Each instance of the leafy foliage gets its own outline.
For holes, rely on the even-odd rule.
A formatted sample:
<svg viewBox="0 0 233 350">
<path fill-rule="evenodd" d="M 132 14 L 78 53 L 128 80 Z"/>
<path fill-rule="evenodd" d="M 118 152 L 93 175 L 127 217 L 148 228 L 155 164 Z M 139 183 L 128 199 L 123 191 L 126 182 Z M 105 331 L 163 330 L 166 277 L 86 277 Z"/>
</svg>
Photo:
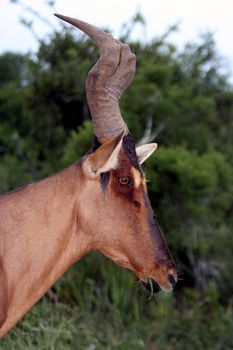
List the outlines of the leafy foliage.
<svg viewBox="0 0 233 350">
<path fill-rule="evenodd" d="M 49 295 L 41 301 L 1 343 L 0 349 L 184 349 L 231 349 L 233 326 L 232 302 L 233 282 L 232 278 L 233 224 L 233 149 L 232 145 L 233 125 L 233 91 L 222 71 L 212 35 L 207 33 L 199 43 L 188 44 L 180 54 L 168 40 L 167 34 L 146 44 L 130 41 L 130 30 L 123 36 L 137 56 L 137 73 L 133 83 L 122 98 L 121 109 L 129 128 L 137 141 L 142 137 L 150 120 L 155 130 L 156 140 L 161 146 L 145 165 L 151 201 L 156 214 L 166 236 L 172 252 L 181 268 L 181 280 L 174 295 L 162 295 L 150 301 L 140 292 L 133 276 L 94 252 L 74 266 L 56 285 Z M 0 191 L 4 192 L 48 175 L 80 158 L 91 146 L 93 138 L 89 112 L 85 96 L 85 82 L 88 71 L 97 59 L 97 51 L 91 42 L 82 36 L 74 36 L 73 30 L 64 30 L 55 33 L 46 41 L 42 41 L 36 56 L 7 53 L 0 56 Z M 136 16 L 134 20 L 143 23 L 141 17 Z"/>
</svg>

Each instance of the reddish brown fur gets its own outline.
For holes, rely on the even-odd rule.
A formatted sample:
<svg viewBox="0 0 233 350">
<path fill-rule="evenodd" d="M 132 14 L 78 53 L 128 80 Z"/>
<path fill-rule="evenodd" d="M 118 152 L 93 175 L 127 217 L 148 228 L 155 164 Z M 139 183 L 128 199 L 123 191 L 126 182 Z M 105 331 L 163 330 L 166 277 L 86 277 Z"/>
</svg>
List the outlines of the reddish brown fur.
<svg viewBox="0 0 233 350">
<path fill-rule="evenodd" d="M 0 299 L 6 306 L 7 313 L 1 308 L 1 317 L 4 322 L 0 332 L 0 336 L 4 335 L 60 277 L 68 267 L 92 249 L 97 249 L 120 265 L 134 271 L 139 278 L 144 281 L 149 277 L 153 277 L 164 289 L 170 290 L 171 286 L 166 276 L 169 270 L 176 276 L 174 264 L 167 260 L 167 251 L 158 251 L 157 238 L 153 236 L 148 223 L 148 209 L 145 204 L 144 197 L 146 191 L 143 174 L 141 185 L 135 190 L 132 169 L 133 165 L 121 149 L 118 169 L 110 172 L 109 184 L 107 190 L 103 191 L 99 178 L 95 180 L 88 179 L 82 171 L 82 165 L 86 158 L 59 173 L 37 183 L 27 186 L 21 190 L 0 197 L 0 211 L 1 215 L 0 226 L 1 242 L 0 255 L 2 259 L 1 272 L 5 271 L 6 280 L 2 272 Z M 132 184 L 128 186 L 121 185 L 117 179 L 123 176 L 131 176 Z M 161 257 L 164 257 L 164 263 L 160 265 Z M 140 209 L 134 202 L 140 203 Z"/>
<path fill-rule="evenodd" d="M 117 212 L 117 217 L 114 219 L 121 224 L 122 230 L 117 229 L 115 235 L 115 230 L 111 228 L 111 235 L 108 233 L 102 245 L 96 247 L 104 254 L 108 256 L 117 263 L 134 271 L 141 280 L 146 281 L 148 277 L 154 278 L 162 287 L 165 291 L 171 289 L 170 283 L 167 279 L 168 270 L 172 274 L 176 276 L 174 261 L 172 259 L 163 237 L 159 229 L 152 231 L 149 224 L 148 209 L 145 200 L 145 195 L 148 200 L 144 174 L 134 167 L 122 150 L 120 156 L 119 167 L 115 170 L 111 172 L 109 183 L 108 192 L 105 196 L 108 201 L 108 207 L 110 203 L 111 212 Z M 141 183 L 139 187 L 135 189 L 134 178 L 134 174 L 136 170 L 141 178 Z M 119 183 L 119 177 L 130 177 L 131 181 L 130 185 L 126 186 Z M 104 201 L 103 203 L 106 218 L 111 217 L 110 213 L 106 213 Z M 163 249 L 161 250 L 161 242 L 162 240 Z M 123 208 L 122 212 L 118 208 Z"/>
<path fill-rule="evenodd" d="M 108 35 L 83 22 L 60 16 L 67 21 L 76 25 L 85 31 L 99 44 L 102 55 L 89 76 L 87 86 L 88 99 L 94 119 L 94 128 L 100 144 L 95 152 L 90 152 L 80 161 L 61 172 L 39 182 L 27 186 L 20 190 L 0 197 L 0 335 L 1 338 L 46 292 L 68 268 L 90 250 L 97 249 L 117 263 L 133 271 L 144 283 L 150 277 L 157 281 L 163 290 L 170 291 L 176 280 L 175 266 L 163 236 L 154 217 L 147 195 L 144 175 L 139 167 L 132 138 L 125 136 L 128 130 L 121 117 L 119 107 L 119 98 L 132 80 L 135 70 L 135 57 L 127 46 L 117 41 Z M 131 182 L 123 186 L 118 179 L 122 177 L 130 177 Z M 108 173 L 104 186 L 101 180 L 103 171 Z M 99 77 L 95 82 L 94 77 Z"/>
<path fill-rule="evenodd" d="M 83 232 L 78 227 L 76 218 L 77 214 L 76 206 L 79 190 L 80 177 L 80 165 L 74 165 L 64 171 L 39 182 L 28 186 L 21 190 L 0 197 L 0 232 L 1 238 L 0 254 L 2 258 L 0 286 L 0 295 L 4 295 L 4 306 L 6 310 L 6 317 L 0 332 L 2 337 L 32 305 L 49 289 L 71 264 L 89 250 L 89 241 L 87 236 L 84 240 Z M 4 270 L 6 278 L 2 278 Z M 1 317 L 4 310 L 1 307 Z"/>
</svg>

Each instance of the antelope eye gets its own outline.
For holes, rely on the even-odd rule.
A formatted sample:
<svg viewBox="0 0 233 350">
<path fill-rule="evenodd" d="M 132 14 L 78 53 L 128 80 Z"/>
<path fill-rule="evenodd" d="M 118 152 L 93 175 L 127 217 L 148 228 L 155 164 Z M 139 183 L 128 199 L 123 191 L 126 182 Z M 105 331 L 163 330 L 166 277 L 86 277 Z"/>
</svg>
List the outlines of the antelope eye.
<svg viewBox="0 0 233 350">
<path fill-rule="evenodd" d="M 119 183 L 123 185 L 127 185 L 130 184 L 130 178 L 128 177 L 122 177 L 118 178 Z"/>
</svg>

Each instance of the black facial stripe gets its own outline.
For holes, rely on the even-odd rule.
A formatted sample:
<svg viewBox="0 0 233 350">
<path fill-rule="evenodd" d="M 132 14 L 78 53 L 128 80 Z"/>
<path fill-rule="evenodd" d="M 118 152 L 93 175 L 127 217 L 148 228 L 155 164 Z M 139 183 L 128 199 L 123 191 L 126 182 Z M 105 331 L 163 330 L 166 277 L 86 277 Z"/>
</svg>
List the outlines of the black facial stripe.
<svg viewBox="0 0 233 350">
<path fill-rule="evenodd" d="M 107 189 L 110 177 L 110 172 L 103 172 L 105 173 L 101 173 L 100 176 L 100 181 L 102 189 L 105 192 Z"/>
<path fill-rule="evenodd" d="M 138 168 L 141 172 L 141 168 L 140 165 L 138 161 L 138 159 L 135 148 L 135 144 L 132 136 L 130 133 L 123 137 L 123 141 L 122 143 L 125 154 L 128 156 L 130 160 L 136 168 Z"/>
<path fill-rule="evenodd" d="M 136 168 L 138 168 L 142 173 L 141 167 L 138 161 L 138 158 L 136 153 L 135 144 L 132 136 L 129 132 L 127 135 L 123 137 L 123 141 L 122 143 L 125 154 L 129 157 L 130 160 Z M 101 145 L 96 136 L 94 134 L 94 143 L 90 152 L 93 152 L 97 150 Z"/>
<path fill-rule="evenodd" d="M 161 253 L 161 261 L 167 261 L 172 260 L 170 252 L 167 245 L 163 234 L 160 228 L 156 218 L 153 211 L 148 197 L 146 193 L 143 191 L 144 202 L 147 209 L 148 215 L 148 220 L 151 233 L 155 239 L 158 247 L 158 249 Z"/>
</svg>

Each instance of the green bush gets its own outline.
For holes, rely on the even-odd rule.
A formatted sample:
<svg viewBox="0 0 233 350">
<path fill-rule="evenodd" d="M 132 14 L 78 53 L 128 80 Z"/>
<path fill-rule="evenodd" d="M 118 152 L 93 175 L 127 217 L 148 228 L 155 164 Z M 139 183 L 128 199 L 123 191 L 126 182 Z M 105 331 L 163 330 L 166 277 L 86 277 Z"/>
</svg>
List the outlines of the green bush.
<svg viewBox="0 0 233 350">
<path fill-rule="evenodd" d="M 232 146 L 233 124 L 233 91 L 226 78 L 222 75 L 213 39 L 209 34 L 203 37 L 200 43 L 187 45 L 180 54 L 167 40 L 167 35 L 147 43 L 132 42 L 127 34 L 124 39 L 128 42 L 137 56 L 137 73 L 133 83 L 122 98 L 121 105 L 122 113 L 137 142 L 143 135 L 148 121 L 152 121 L 159 147 L 155 153 L 146 163 L 144 168 L 148 181 L 149 195 L 154 209 L 180 271 L 178 287 L 173 295 L 157 295 L 150 300 L 140 287 L 134 276 L 96 253 L 92 253 L 73 266 L 49 292 L 0 343 L 0 349 L 9 350 L 18 349 L 149 349 L 153 350 L 232 349 L 233 320 L 232 305 L 233 280 L 231 276 L 233 267 L 232 257 L 233 245 L 233 150 Z M 37 54 L 33 56 L 8 53 L 0 56 L 0 192 L 4 192 L 48 175 L 72 163 L 86 153 L 93 143 L 93 137 L 90 116 L 85 96 L 85 82 L 88 70 L 97 60 L 97 50 L 90 41 L 81 36 L 75 39 L 72 31 L 63 29 L 41 43 Z"/>
</svg>

